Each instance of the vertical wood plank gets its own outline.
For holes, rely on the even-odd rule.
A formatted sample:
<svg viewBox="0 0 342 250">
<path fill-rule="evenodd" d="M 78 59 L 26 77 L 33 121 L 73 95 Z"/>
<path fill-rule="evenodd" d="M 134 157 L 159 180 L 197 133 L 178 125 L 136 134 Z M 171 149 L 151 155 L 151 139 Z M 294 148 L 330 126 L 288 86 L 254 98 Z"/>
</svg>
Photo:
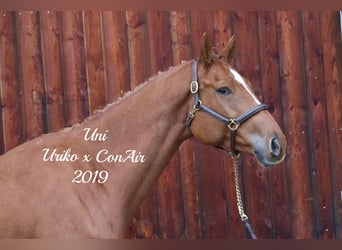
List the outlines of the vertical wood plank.
<svg viewBox="0 0 342 250">
<path fill-rule="evenodd" d="M 225 186 L 226 186 L 225 190 L 226 194 L 225 195 L 227 210 L 227 218 L 228 238 L 233 239 L 241 239 L 246 237 L 245 230 L 241 222 L 236 205 L 235 190 L 235 184 L 233 166 L 232 160 L 225 155 L 223 157 L 224 166 Z M 214 19 L 215 41 L 215 46 L 219 51 L 223 49 L 227 45 L 229 40 L 233 34 L 233 25 L 231 16 L 231 12 L 219 11 L 214 14 Z M 234 57 L 233 61 L 236 59 Z"/>
<path fill-rule="evenodd" d="M 202 223 L 202 232 L 204 238 L 227 238 L 228 233 L 227 220 L 227 209 L 225 201 L 225 195 L 226 195 L 224 174 L 223 155 L 220 151 L 210 146 L 208 146 L 197 143 L 196 146 L 196 163 L 198 167 L 199 179 L 199 198 Z M 214 40 L 214 33 L 212 28 L 214 25 L 214 12 L 210 11 L 203 12 L 201 11 L 191 11 L 191 24 L 193 56 L 198 58 L 200 49 L 200 39 L 203 33 L 206 31 L 212 43 Z"/>
<path fill-rule="evenodd" d="M 304 40 L 304 44 L 306 60 L 305 68 L 307 84 L 308 101 L 310 124 L 310 141 L 309 143 L 310 149 L 312 180 L 312 185 L 315 199 L 313 219 L 315 228 L 314 232 L 316 238 L 327 239 L 333 237 L 334 226 L 333 215 L 333 204 L 331 195 L 332 191 L 331 174 L 329 170 L 329 153 L 326 149 L 328 148 L 328 136 L 326 98 L 326 87 L 324 83 L 323 58 L 322 44 L 320 28 L 320 13 L 316 12 L 306 12 L 303 13 Z"/>
<path fill-rule="evenodd" d="M 167 239 L 170 238 L 182 238 L 184 231 L 184 214 L 183 201 L 181 196 L 182 190 L 180 171 L 179 152 L 177 151 L 166 168 L 159 178 L 156 186 L 158 202 L 159 228 L 159 238 Z M 171 43 L 170 24 L 170 20 L 169 13 L 164 11 L 147 11 L 147 22 L 149 41 L 150 67 L 151 75 L 156 75 L 160 71 L 165 71 L 173 64 L 172 57 Z"/>
<path fill-rule="evenodd" d="M 186 11 L 170 11 L 171 33 L 173 57 L 174 65 L 179 64 L 183 61 L 192 60 L 191 53 L 191 36 L 189 24 L 189 13 Z"/>
<path fill-rule="evenodd" d="M 258 238 L 268 238 L 272 237 L 270 207 L 269 198 L 268 175 L 267 169 L 259 166 L 254 156 L 248 156 L 244 155 L 242 159 L 242 174 L 245 184 L 244 188 L 245 192 L 245 208 L 250 220 L 251 224 L 256 232 Z M 234 29 L 237 30 L 236 35 L 237 44 L 236 51 L 236 69 L 245 77 L 250 81 L 257 97 L 262 101 L 261 68 L 260 64 L 259 45 L 258 27 L 257 16 L 255 12 L 234 12 Z M 239 132 L 237 132 L 237 136 L 239 136 Z M 253 191 L 258 189 L 258 192 Z"/>
<path fill-rule="evenodd" d="M 342 104 L 342 51 L 341 28 L 339 12 L 326 11 L 321 14 L 321 29 L 323 48 L 324 78 L 326 87 L 327 113 L 328 123 L 329 147 L 330 169 L 331 169 L 334 209 L 335 235 L 336 239 L 342 239 L 342 159 L 341 155 L 342 149 L 342 114 L 341 110 Z"/>
<path fill-rule="evenodd" d="M 148 37 L 149 37 L 149 43 L 150 65 L 150 75 L 156 75 L 160 71 L 165 71 L 173 65 L 172 58 L 171 40 L 170 27 L 170 20 L 169 13 L 165 11 L 148 11 L 146 16 Z"/>
<path fill-rule="evenodd" d="M 300 239 L 304 239 L 312 238 L 313 231 L 313 214 L 312 210 L 313 204 L 310 175 L 308 140 L 307 136 L 308 130 L 306 94 L 305 87 L 305 81 L 303 64 L 302 27 L 298 12 L 277 12 L 277 21 L 279 25 L 279 32 L 278 37 L 280 53 L 282 92 L 284 96 L 284 124 L 286 128 L 286 134 L 288 142 L 287 155 L 287 166 L 288 184 L 290 192 L 291 218 L 292 238 Z"/>
<path fill-rule="evenodd" d="M 31 139 L 38 136 L 44 132 L 44 119 L 43 115 L 44 95 L 44 89 L 42 63 L 39 34 L 39 24 L 38 13 L 31 11 L 26 11 L 22 12 L 18 12 L 17 17 L 18 29 L 17 27 L 18 37 L 19 62 L 20 66 L 20 83 L 23 101 L 23 133 L 25 139 Z"/>
<path fill-rule="evenodd" d="M 262 90 L 264 98 L 264 103 L 268 105 L 269 111 L 281 127 L 283 125 L 282 96 L 280 83 L 279 60 L 279 54 L 277 42 L 276 17 L 275 12 L 259 12 L 258 17 L 259 33 L 258 31 L 260 54 L 260 58 L 262 81 Z M 269 200 L 268 204 L 271 208 L 271 216 L 269 221 L 272 233 L 272 238 L 291 238 L 291 228 L 289 216 L 289 196 L 287 191 L 286 176 L 286 164 L 284 162 L 268 170 L 269 182 Z"/>
<path fill-rule="evenodd" d="M 21 103 L 19 95 L 19 87 L 17 54 L 16 51 L 17 50 L 15 21 L 15 12 L 1 12 L 0 15 L 0 38 L 0 78 L 2 119 L 3 129 L 4 150 L 5 152 L 13 148 L 22 142 L 22 124 Z"/>
<path fill-rule="evenodd" d="M 62 53 L 64 93 L 65 113 L 65 122 L 67 126 L 71 126 L 73 124 L 84 120 L 89 114 L 87 90 L 86 73 L 85 63 L 84 40 L 82 17 L 82 13 L 80 12 L 66 11 L 61 13 L 61 28 L 62 32 L 61 47 Z"/>
<path fill-rule="evenodd" d="M 2 108 L 1 108 L 0 113 L 0 155 L 4 154 L 5 152 L 5 146 L 4 137 L 3 120 L 3 112 Z M 2 98 L 0 98 L 0 107 L 2 107 L 3 107 L 2 100 Z M 2 93 L 1 89 L 1 85 L 0 87 L 0 97 Z"/>
<path fill-rule="evenodd" d="M 227 210 L 227 205 L 225 201 L 226 197 L 225 175 L 223 161 L 224 155 L 217 149 L 211 146 L 201 145 L 197 149 L 196 162 L 199 162 L 200 188 L 200 194 L 202 198 L 202 205 L 201 203 L 203 221 L 204 229 L 203 227 L 204 238 L 217 239 L 227 238 L 228 234 L 228 228 L 227 223 L 228 219 Z"/>
<path fill-rule="evenodd" d="M 139 84 L 145 81 L 149 76 L 149 71 L 148 64 L 149 66 L 148 55 L 148 42 L 146 30 L 146 17 L 144 12 L 140 11 L 127 11 L 126 15 L 127 21 L 129 53 L 130 61 L 130 65 L 131 85 L 133 89 Z"/>
<path fill-rule="evenodd" d="M 101 21 L 100 12 L 96 11 L 84 11 L 83 14 L 84 36 L 85 51 L 86 65 L 86 71 L 88 91 L 89 113 L 93 114 L 95 110 L 101 109 L 105 106 L 106 102 L 106 89 L 104 75 L 104 62 L 103 57 L 102 42 Z"/>
<path fill-rule="evenodd" d="M 185 238 L 190 239 L 202 238 L 200 220 L 197 184 L 198 180 L 195 162 L 195 141 L 189 139 L 182 144 L 179 151 L 181 176 L 183 191 L 184 213 L 185 233 Z M 173 60 L 175 65 L 179 64 L 183 61 L 189 60 L 191 51 L 190 40 L 189 16 L 187 11 L 171 11 L 170 14 Z"/>
<path fill-rule="evenodd" d="M 229 40 L 233 34 L 232 27 L 231 17 L 230 12 L 226 11 L 217 11 L 215 12 L 214 13 L 214 34 L 215 46 L 218 51 L 218 52 L 227 46 Z"/>
<path fill-rule="evenodd" d="M 103 37 L 104 49 L 105 69 L 106 75 L 105 73 L 106 84 L 107 102 L 112 102 L 125 93 L 130 90 L 130 71 L 128 47 L 127 26 L 125 11 L 104 11 L 102 14 L 102 21 Z"/>
<path fill-rule="evenodd" d="M 44 76 L 44 82 L 46 97 L 45 105 L 46 105 L 45 109 L 47 113 L 47 132 L 55 132 L 61 130 L 64 126 L 64 118 L 63 95 L 62 68 L 61 70 L 60 40 L 60 36 L 61 32 L 58 14 L 56 11 L 44 11 L 40 13 L 41 35 L 42 44 L 41 42 Z"/>
<path fill-rule="evenodd" d="M 214 24 L 213 13 L 212 11 L 191 11 L 190 14 L 190 22 L 191 36 L 192 58 L 198 58 L 200 54 L 200 40 L 204 32 L 206 32 L 210 38 L 211 42 L 213 42 L 214 34 L 213 28 Z"/>
<path fill-rule="evenodd" d="M 145 81 L 149 76 L 148 46 L 149 40 L 147 36 L 146 23 L 146 13 L 141 11 L 127 11 L 126 14 L 129 51 L 130 64 L 131 88 L 133 89 L 141 83 Z M 141 206 L 135 217 L 136 222 L 133 226 L 136 231 L 135 237 L 140 238 L 158 238 L 158 224 L 157 201 L 155 186 L 153 188 Z"/>
</svg>

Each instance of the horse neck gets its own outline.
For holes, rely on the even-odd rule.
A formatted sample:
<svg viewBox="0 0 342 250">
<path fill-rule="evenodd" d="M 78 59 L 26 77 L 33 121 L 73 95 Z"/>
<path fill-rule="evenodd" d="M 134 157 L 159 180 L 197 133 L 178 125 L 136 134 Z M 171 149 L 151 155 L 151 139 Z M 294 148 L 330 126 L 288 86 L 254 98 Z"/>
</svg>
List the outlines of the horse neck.
<svg viewBox="0 0 342 250">
<path fill-rule="evenodd" d="M 186 117 L 192 104 L 192 101 L 189 90 L 189 85 L 192 79 L 191 72 L 191 62 L 176 66 L 154 78 L 116 106 L 115 104 L 107 111 L 108 115 L 102 118 L 107 118 L 107 121 L 102 121 L 108 128 L 113 130 L 110 136 L 110 138 L 118 142 L 118 138 L 123 139 L 127 142 L 122 144 L 125 146 L 131 144 L 130 146 L 137 147 L 149 152 L 151 148 L 163 149 L 159 146 L 171 147 L 177 149 L 182 142 L 191 135 L 191 131 L 185 124 Z M 118 145 L 116 144 L 113 149 L 116 149 Z"/>
<path fill-rule="evenodd" d="M 104 148 L 113 154 L 122 154 L 127 150 L 134 150 L 144 155 L 146 161 L 137 163 L 102 163 L 101 168 L 106 168 L 109 172 L 109 180 L 104 184 L 110 197 L 112 207 L 116 212 L 111 211 L 111 216 L 117 220 L 123 218 L 130 219 L 134 212 L 158 178 L 176 150 L 185 139 L 191 136 L 191 132 L 184 122 L 192 104 L 189 88 L 191 80 L 191 62 L 174 67 L 157 76 L 140 89 L 118 103 L 113 105 L 89 123 L 84 125 L 104 131 L 108 130 L 108 140 L 104 143 L 92 144 L 89 150 L 98 151 Z"/>
</svg>

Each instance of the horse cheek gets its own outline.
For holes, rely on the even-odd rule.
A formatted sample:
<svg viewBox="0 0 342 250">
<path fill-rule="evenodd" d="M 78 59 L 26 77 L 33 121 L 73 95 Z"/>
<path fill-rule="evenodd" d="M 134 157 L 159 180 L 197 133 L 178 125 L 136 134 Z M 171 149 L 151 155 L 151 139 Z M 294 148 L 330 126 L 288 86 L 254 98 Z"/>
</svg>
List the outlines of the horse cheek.
<svg viewBox="0 0 342 250">
<path fill-rule="evenodd" d="M 221 124 L 217 124 L 217 121 L 211 122 L 200 122 L 198 121 L 193 123 L 191 129 L 194 137 L 202 143 L 204 144 L 216 146 L 220 144 L 224 138 L 221 136 L 225 134 L 225 131 L 222 131 L 226 128 Z"/>
</svg>

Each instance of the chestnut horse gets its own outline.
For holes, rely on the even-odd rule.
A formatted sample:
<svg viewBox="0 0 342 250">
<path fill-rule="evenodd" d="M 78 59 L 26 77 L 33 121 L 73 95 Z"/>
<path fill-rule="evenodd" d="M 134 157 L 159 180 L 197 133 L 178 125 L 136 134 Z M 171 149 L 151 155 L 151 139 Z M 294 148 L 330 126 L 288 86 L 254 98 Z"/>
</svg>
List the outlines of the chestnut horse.
<svg viewBox="0 0 342 250">
<path fill-rule="evenodd" d="M 248 81 L 229 65 L 235 48 L 235 39 L 230 39 L 227 47 L 219 53 L 214 51 L 206 35 L 202 35 L 200 60 L 190 61 L 171 68 L 148 81 L 115 103 L 111 104 L 82 123 L 55 133 L 46 134 L 25 143 L 8 152 L 0 158 L 0 237 L 5 238 L 122 238 L 126 236 L 128 226 L 135 212 L 181 143 L 188 138 L 193 136 L 203 143 L 226 149 L 234 146 L 234 150 L 254 154 L 260 164 L 267 167 L 281 162 L 285 154 L 286 143 L 284 135 L 276 122 L 254 94 Z"/>
</svg>

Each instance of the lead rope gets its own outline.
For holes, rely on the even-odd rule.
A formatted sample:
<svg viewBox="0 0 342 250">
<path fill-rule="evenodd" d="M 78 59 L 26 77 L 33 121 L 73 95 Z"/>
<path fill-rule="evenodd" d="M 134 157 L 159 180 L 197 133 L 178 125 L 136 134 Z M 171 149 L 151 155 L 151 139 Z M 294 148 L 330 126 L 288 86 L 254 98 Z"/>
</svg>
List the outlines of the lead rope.
<svg viewBox="0 0 342 250">
<path fill-rule="evenodd" d="M 257 239 L 257 238 L 249 222 L 248 217 L 245 213 L 242 199 L 241 194 L 239 182 L 239 165 L 240 153 L 232 152 L 234 153 L 229 154 L 233 161 L 234 170 L 235 186 L 236 196 L 237 204 L 237 208 L 242 222 L 244 222 L 246 228 L 252 239 Z"/>
</svg>

